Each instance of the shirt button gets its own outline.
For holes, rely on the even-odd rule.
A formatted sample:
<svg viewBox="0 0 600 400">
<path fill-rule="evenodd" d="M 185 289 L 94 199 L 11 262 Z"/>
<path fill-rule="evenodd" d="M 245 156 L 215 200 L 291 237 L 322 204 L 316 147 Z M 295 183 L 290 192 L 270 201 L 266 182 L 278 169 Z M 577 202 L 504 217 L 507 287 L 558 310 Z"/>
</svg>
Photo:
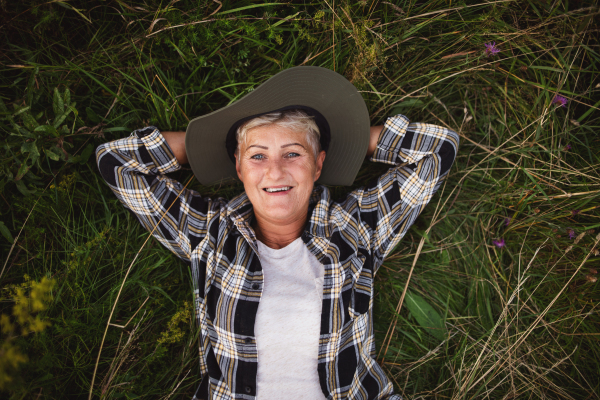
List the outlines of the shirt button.
<svg viewBox="0 0 600 400">
<path fill-rule="evenodd" d="M 249 337 L 248 337 L 246 338 L 245 339 L 245 343 L 251 343 L 252 341 L 253 340 Z"/>
<path fill-rule="evenodd" d="M 258 285 L 260 284 L 255 283 L 252 285 L 252 289 L 257 290 L 258 290 L 260 286 Z"/>
<path fill-rule="evenodd" d="M 252 388 L 250 386 L 246 386 L 245 388 L 245 392 L 249 394 L 252 392 Z"/>
</svg>

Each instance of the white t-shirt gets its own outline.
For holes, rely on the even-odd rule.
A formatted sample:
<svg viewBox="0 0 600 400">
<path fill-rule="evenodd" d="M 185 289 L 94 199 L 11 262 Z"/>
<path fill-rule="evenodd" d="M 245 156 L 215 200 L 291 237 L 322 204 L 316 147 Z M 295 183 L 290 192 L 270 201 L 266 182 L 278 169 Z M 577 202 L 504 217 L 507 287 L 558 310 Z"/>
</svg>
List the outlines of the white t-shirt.
<svg viewBox="0 0 600 400">
<path fill-rule="evenodd" d="M 303 399 L 312 400 L 326 398 L 321 390 L 317 369 L 324 272 L 323 266 L 308 249 L 300 237 L 283 249 L 271 249 L 259 241 L 258 250 L 264 276 L 264 285 L 255 323 L 255 333 L 258 353 L 257 400 Z"/>
</svg>

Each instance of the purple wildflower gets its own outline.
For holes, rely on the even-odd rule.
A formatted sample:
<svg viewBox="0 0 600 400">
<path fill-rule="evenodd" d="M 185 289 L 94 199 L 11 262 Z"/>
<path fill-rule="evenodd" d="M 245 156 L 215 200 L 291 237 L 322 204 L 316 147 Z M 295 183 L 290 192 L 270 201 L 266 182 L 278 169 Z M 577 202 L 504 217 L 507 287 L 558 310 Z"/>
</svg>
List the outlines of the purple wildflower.
<svg viewBox="0 0 600 400">
<path fill-rule="evenodd" d="M 576 209 L 571 211 L 572 215 L 573 216 L 574 216 L 580 213 L 581 210 Z"/>
<path fill-rule="evenodd" d="M 569 237 L 569 239 L 574 239 L 576 235 L 575 231 L 573 229 L 569 228 L 568 230 L 567 228 L 567 233 Z"/>
<path fill-rule="evenodd" d="M 504 220 L 504 225 L 508 227 L 510 223 L 512 218 L 510 217 L 506 217 Z"/>
<path fill-rule="evenodd" d="M 566 105 L 568 101 L 565 97 L 558 95 L 556 95 L 552 101 L 552 104 L 556 104 L 562 107 L 566 107 Z"/>
<path fill-rule="evenodd" d="M 485 51 L 486 56 L 495 55 L 500 52 L 500 49 L 496 46 L 495 42 L 489 42 L 491 43 L 486 43 L 484 44 L 485 48 L 484 53 Z"/>
<path fill-rule="evenodd" d="M 571 145 L 569 144 L 567 144 L 564 149 L 566 151 L 571 150 Z"/>
<path fill-rule="evenodd" d="M 505 240 L 502 238 L 498 239 L 500 240 L 492 240 L 493 244 L 499 248 L 501 248 L 505 246 Z"/>
</svg>

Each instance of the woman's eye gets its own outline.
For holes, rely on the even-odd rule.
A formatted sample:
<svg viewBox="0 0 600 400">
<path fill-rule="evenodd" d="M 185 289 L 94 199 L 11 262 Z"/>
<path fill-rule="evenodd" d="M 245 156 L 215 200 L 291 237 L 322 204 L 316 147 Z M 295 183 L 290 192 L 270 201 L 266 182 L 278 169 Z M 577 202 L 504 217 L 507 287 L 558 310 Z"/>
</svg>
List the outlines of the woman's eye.
<svg viewBox="0 0 600 400">
<path fill-rule="evenodd" d="M 287 157 L 292 158 L 300 156 L 300 154 L 296 153 L 288 153 Z"/>
<path fill-rule="evenodd" d="M 264 159 L 264 155 L 260 154 L 256 154 L 252 156 L 251 155 L 251 159 L 260 160 Z"/>
</svg>

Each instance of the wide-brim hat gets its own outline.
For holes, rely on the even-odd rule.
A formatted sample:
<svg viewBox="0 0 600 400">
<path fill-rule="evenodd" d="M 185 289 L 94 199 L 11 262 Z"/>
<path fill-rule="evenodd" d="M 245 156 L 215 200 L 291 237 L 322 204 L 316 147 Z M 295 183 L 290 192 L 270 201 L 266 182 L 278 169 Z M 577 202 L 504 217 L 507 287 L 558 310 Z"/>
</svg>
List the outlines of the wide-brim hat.
<svg viewBox="0 0 600 400">
<path fill-rule="evenodd" d="M 237 129 L 243 122 L 260 115 L 275 111 L 300 108 L 313 116 L 321 132 L 321 146 L 326 152 L 326 157 L 318 183 L 332 185 L 352 185 L 367 152 L 370 135 L 370 118 L 365 102 L 353 84 L 341 75 L 326 68 L 309 66 L 300 66 L 287 69 L 275 75 L 239 100 L 225 107 L 206 115 L 192 119 L 187 128 L 185 142 L 187 156 L 194 175 L 203 185 L 210 185 L 237 178 L 233 154 L 236 144 L 235 134 Z"/>
</svg>

